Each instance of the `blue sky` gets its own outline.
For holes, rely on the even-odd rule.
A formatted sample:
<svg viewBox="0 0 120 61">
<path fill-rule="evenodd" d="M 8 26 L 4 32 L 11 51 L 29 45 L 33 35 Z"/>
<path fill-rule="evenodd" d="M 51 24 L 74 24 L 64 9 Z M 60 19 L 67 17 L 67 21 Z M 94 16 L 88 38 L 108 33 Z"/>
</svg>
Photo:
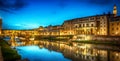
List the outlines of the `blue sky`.
<svg viewBox="0 0 120 61">
<path fill-rule="evenodd" d="M 40 26 L 56 25 L 60 25 L 66 20 L 67 20 L 80 17 L 90 16 L 99 14 L 103 14 L 104 12 L 107 13 L 110 11 L 112 13 L 114 3 L 115 4 L 117 5 L 118 13 L 119 16 L 120 12 L 119 14 L 120 10 L 120 3 L 119 5 L 120 0 L 0 0 L 0 16 L 2 17 L 3 21 L 3 29 L 27 29 L 38 28 Z"/>
</svg>

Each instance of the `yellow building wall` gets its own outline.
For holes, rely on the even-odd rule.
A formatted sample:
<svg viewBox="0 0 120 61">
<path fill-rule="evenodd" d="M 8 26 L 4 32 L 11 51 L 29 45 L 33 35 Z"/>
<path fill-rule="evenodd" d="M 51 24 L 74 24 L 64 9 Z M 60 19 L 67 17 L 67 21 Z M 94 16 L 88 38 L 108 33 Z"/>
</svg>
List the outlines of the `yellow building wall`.
<svg viewBox="0 0 120 61">
<path fill-rule="evenodd" d="M 114 22 L 110 22 L 110 35 L 113 36 L 120 36 L 120 21 L 112 21 Z"/>
</svg>

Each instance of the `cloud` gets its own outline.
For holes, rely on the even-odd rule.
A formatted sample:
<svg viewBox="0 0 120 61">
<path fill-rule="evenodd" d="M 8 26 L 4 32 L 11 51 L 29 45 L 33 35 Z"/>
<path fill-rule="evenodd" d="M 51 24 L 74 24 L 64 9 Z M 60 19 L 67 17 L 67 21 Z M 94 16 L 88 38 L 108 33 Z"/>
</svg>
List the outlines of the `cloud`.
<svg viewBox="0 0 120 61">
<path fill-rule="evenodd" d="M 0 0 L 0 10 L 6 12 L 12 13 L 17 10 L 19 10 L 25 7 L 27 4 L 24 0 Z"/>
</svg>

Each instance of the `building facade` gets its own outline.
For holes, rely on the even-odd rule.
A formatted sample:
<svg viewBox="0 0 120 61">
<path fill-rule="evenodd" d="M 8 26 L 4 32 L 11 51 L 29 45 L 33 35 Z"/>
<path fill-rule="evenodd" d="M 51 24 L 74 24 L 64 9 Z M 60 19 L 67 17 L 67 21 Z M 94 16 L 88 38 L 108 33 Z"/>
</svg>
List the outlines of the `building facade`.
<svg viewBox="0 0 120 61">
<path fill-rule="evenodd" d="M 120 22 L 119 16 L 117 16 L 117 7 L 115 4 L 113 8 L 113 13 L 111 14 L 112 13 L 98 15 L 90 16 L 86 17 L 78 18 L 73 19 L 64 21 L 63 23 L 60 27 L 59 29 L 58 26 L 52 26 L 44 27 L 40 28 L 42 29 L 40 32 L 41 35 L 51 35 L 49 34 L 54 35 L 59 35 L 57 34 L 62 35 L 106 35 L 104 36 L 111 35 L 119 35 L 119 25 L 116 24 L 119 22 Z M 117 29 L 114 29 L 115 28 Z"/>
<path fill-rule="evenodd" d="M 112 17 L 110 24 L 110 35 L 113 36 L 120 36 L 120 16 L 117 17 L 113 18 Z"/>
<path fill-rule="evenodd" d="M 78 21 L 75 25 L 76 33 L 76 35 L 80 34 L 87 35 L 108 35 L 108 25 L 107 27 L 109 19 L 108 18 L 109 15 L 97 15 L 95 16 L 87 17 L 78 19 Z"/>
<path fill-rule="evenodd" d="M 57 35 L 65 35 L 63 34 L 63 30 L 62 26 L 58 25 L 54 26 L 50 25 L 51 26 L 44 27 L 40 27 L 38 28 L 39 30 L 38 29 L 39 35 L 49 35 L 47 36 L 52 35 L 54 35 L 52 36 Z"/>
<path fill-rule="evenodd" d="M 114 15 L 110 14 L 104 14 L 102 15 L 98 15 L 86 17 L 73 19 L 68 21 L 65 21 L 64 23 L 64 27 L 63 25 L 64 29 L 65 30 L 67 31 L 65 32 L 69 31 L 67 32 L 72 31 L 73 33 L 73 35 L 109 35 L 109 26 L 110 18 Z"/>
<path fill-rule="evenodd" d="M 113 8 L 113 12 L 112 14 L 108 13 L 108 14 L 97 15 L 85 17 L 72 19 L 70 20 L 64 21 L 62 25 L 50 26 L 52 25 L 45 27 L 40 26 L 40 27 L 34 30 L 28 31 L 28 30 L 25 32 L 21 31 L 24 35 L 24 33 L 28 33 L 36 35 L 100 35 L 109 36 L 107 35 L 111 36 L 109 35 L 114 36 L 120 36 L 120 16 L 117 16 L 117 7 L 115 4 Z M 2 25 L 2 20 L 0 17 L 0 33 L 1 35 Z M 5 33 L 8 31 L 3 32 Z"/>
<path fill-rule="evenodd" d="M 75 34 L 75 30 L 74 25 L 76 22 L 73 18 L 72 20 L 63 21 L 65 22 L 62 24 L 63 30 L 64 28 L 63 33 L 65 35 L 74 35 Z"/>
</svg>

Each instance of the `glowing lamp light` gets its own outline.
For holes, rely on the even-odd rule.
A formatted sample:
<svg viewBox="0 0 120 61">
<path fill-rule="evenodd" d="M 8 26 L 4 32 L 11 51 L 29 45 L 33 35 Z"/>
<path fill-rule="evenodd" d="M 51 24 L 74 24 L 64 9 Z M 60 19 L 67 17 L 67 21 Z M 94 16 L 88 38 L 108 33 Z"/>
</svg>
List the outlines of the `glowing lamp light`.
<svg viewBox="0 0 120 61">
<path fill-rule="evenodd" d="M 116 53 L 116 57 L 117 56 L 120 54 Z"/>
<path fill-rule="evenodd" d="M 35 39 L 34 38 L 30 38 L 31 41 Z"/>
<path fill-rule="evenodd" d="M 118 32 L 114 33 L 117 34 L 118 34 Z"/>
<path fill-rule="evenodd" d="M 86 35 L 85 40 L 90 40 L 91 38 L 91 36 L 87 36 Z"/>
<path fill-rule="evenodd" d="M 97 34 L 100 34 L 100 32 L 97 32 Z"/>
</svg>

